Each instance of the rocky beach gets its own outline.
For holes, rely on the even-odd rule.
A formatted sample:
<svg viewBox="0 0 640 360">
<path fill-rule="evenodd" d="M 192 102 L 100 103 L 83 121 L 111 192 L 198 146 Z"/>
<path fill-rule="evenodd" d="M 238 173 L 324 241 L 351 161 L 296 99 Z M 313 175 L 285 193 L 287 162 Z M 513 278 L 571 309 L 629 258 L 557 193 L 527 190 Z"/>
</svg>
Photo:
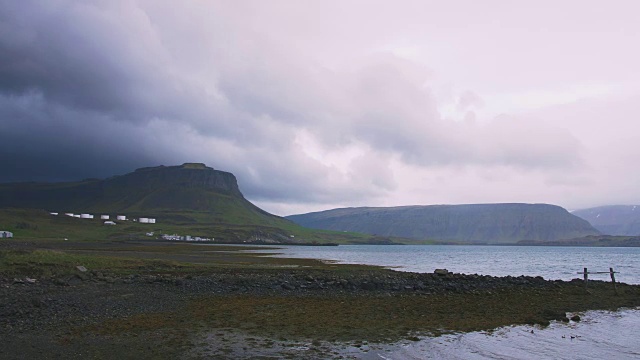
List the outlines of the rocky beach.
<svg viewBox="0 0 640 360">
<path fill-rule="evenodd" d="M 27 256 L 38 248 L 37 244 L 15 244 L 2 252 L 5 265 L 0 282 L 0 357 L 8 359 L 37 358 L 248 358 L 259 356 L 266 358 L 345 358 L 363 356 L 369 347 L 461 331 L 488 330 L 511 324 L 548 325 L 550 321 L 580 321 L 573 313 L 591 310 L 640 306 L 640 285 L 617 284 L 617 295 L 610 282 L 591 281 L 586 291 L 582 281 L 549 281 L 539 277 L 499 277 L 446 273 L 428 274 L 399 272 L 372 267 L 323 263 L 314 260 L 274 259 L 240 252 L 238 247 L 205 252 L 198 246 L 137 243 L 107 245 L 65 244 L 64 254 L 119 257 L 130 260 L 136 250 L 140 258 L 156 257 L 133 266 L 110 269 L 79 266 L 62 266 L 43 273 L 41 268 L 14 260 L 17 253 Z M 201 257 L 208 255 L 210 262 L 207 266 L 179 262 L 190 255 Z M 342 347 L 350 348 L 351 352 L 335 351 Z"/>
</svg>

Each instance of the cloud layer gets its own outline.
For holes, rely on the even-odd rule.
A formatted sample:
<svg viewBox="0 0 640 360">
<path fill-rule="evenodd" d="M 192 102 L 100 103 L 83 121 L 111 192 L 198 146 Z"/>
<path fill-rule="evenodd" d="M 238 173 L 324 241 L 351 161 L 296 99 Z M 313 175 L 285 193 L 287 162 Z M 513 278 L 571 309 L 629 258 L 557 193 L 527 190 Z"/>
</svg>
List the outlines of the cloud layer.
<svg viewBox="0 0 640 360">
<path fill-rule="evenodd" d="M 206 2 L 130 1 L 95 2 L 61 0 L 41 3 L 4 1 L 0 5 L 0 181 L 58 181 L 123 174 L 139 167 L 197 161 L 235 173 L 246 196 L 268 210 L 283 214 L 335 206 L 514 201 L 551 202 L 570 207 L 640 201 L 639 192 L 622 181 L 608 181 L 603 175 L 610 171 L 627 171 L 626 179 L 639 179 L 634 166 L 638 110 L 631 99 L 637 98 L 636 75 L 622 76 L 634 70 L 640 55 L 617 36 L 621 33 L 637 35 L 639 26 L 626 15 L 633 2 L 611 6 L 592 23 L 591 4 L 582 5 L 582 12 L 560 7 L 557 12 L 574 15 L 575 23 L 567 24 L 543 11 L 553 4 L 542 4 L 528 12 L 498 1 L 477 8 L 476 2 L 463 2 L 468 13 L 457 13 L 454 5 L 408 1 L 392 7 L 386 2 L 327 2 L 301 5 L 296 2 Z M 553 95 L 566 88 L 581 88 L 599 82 L 605 99 Z M 599 61 L 583 57 L 594 46 L 603 46 Z M 627 134 L 627 144 L 615 143 L 622 134 Z M 615 142 L 614 149 L 601 146 L 606 141 Z M 479 21 L 475 14 L 486 14 L 486 22 Z M 616 165 L 604 159 L 616 155 Z M 588 111 L 597 100 L 597 111 Z M 620 105 L 629 113 L 611 108 Z"/>
</svg>

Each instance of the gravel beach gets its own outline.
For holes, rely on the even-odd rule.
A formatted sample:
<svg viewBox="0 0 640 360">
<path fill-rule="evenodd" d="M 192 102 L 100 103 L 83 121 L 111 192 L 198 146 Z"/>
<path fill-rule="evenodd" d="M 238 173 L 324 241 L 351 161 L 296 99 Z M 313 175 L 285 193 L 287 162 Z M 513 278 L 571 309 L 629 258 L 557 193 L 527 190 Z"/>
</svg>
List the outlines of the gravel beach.
<svg viewBox="0 0 640 360">
<path fill-rule="evenodd" d="M 234 258 L 233 252 L 215 255 L 225 259 L 224 266 L 192 267 L 146 265 L 124 271 L 76 267 L 43 275 L 29 275 L 30 269 L 41 269 L 43 265 L 22 268 L 0 277 L 0 359 L 103 359 L 212 358 L 216 359 L 261 358 L 366 358 L 366 350 L 372 347 L 460 331 L 488 330 L 511 324 L 536 324 L 543 327 L 553 320 L 568 322 L 568 312 L 640 306 L 640 286 L 618 284 L 616 295 L 610 282 L 592 281 L 586 291 L 582 281 L 549 281 L 539 277 L 497 277 L 446 273 L 432 274 L 399 272 L 371 267 L 325 264 L 316 261 L 300 260 L 292 264 L 286 259 L 268 259 L 253 255 L 251 263 L 235 250 L 238 257 Z M 162 254 L 175 258 L 187 258 L 187 254 L 176 250 L 201 251 L 201 247 L 176 247 Z M 132 250 L 130 243 L 125 256 L 131 257 Z M 151 257 L 150 253 L 139 250 L 142 257 Z M 106 251 L 113 252 L 115 246 L 106 246 Z"/>
<path fill-rule="evenodd" d="M 198 357 L 189 350 L 206 344 L 195 344 L 191 341 L 206 333 L 219 333 L 232 339 L 239 333 L 272 338 L 276 347 L 278 341 L 296 340 L 296 334 L 307 340 L 347 342 L 362 341 L 377 343 L 411 337 L 415 333 L 433 332 L 439 329 L 459 330 L 460 326 L 472 330 L 512 323 L 546 323 L 550 320 L 565 320 L 565 311 L 640 305 L 640 287 L 620 284 L 618 291 L 626 295 L 606 296 L 612 289 L 609 283 L 592 282 L 589 294 L 585 292 L 581 282 L 546 281 L 538 277 L 499 277 L 453 274 L 424 274 L 395 272 L 386 270 L 362 270 L 338 273 L 333 270 L 277 269 L 222 269 L 206 275 L 188 276 L 155 274 L 118 276 L 113 274 L 91 271 L 50 279 L 0 278 L 0 357 L 8 359 L 32 358 L 112 358 L 113 353 L 126 358 L 179 358 Z M 327 317 L 339 317 L 350 312 L 352 328 L 340 322 L 332 332 L 320 327 L 322 323 L 305 319 L 305 312 L 311 318 L 321 316 L 315 311 L 324 307 Z M 376 317 L 394 312 L 400 321 L 388 323 L 385 329 L 367 325 L 369 329 L 358 329 L 361 323 L 376 322 Z M 402 320 L 407 313 L 412 317 L 420 312 L 443 322 L 434 327 L 432 321 L 423 324 Z M 300 332 L 281 324 L 288 321 L 293 328 L 301 320 L 311 326 Z M 270 308 L 286 319 L 271 321 L 264 317 Z M 517 307 L 507 306 L 506 298 L 529 300 Z M 503 310 L 487 308 L 483 301 L 505 303 Z M 430 303 L 450 303 L 442 309 Z M 252 315 L 246 308 L 253 309 L 264 314 Z M 369 313 L 358 311 L 373 305 Z M 216 309 L 226 312 L 220 318 Z"/>
</svg>

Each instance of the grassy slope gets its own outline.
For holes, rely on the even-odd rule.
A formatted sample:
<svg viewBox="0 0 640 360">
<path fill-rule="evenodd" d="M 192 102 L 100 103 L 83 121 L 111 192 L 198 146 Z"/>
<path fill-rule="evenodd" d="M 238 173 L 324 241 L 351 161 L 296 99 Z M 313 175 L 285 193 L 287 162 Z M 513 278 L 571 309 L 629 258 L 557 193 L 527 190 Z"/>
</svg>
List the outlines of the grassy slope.
<svg viewBox="0 0 640 360">
<path fill-rule="evenodd" d="M 26 183 L 0 184 L 0 209 L 0 229 L 13 231 L 19 238 L 65 238 L 87 240 L 111 239 L 139 237 L 148 232 L 198 236 L 226 242 L 260 241 L 273 242 L 329 242 L 344 243 L 369 241 L 373 236 L 351 233 L 312 230 L 304 228 L 286 219 L 267 213 L 246 200 L 239 191 L 235 178 L 232 174 L 207 168 L 200 164 L 187 164 L 176 167 L 160 167 L 140 169 L 132 173 L 103 180 L 91 179 L 78 182 L 60 183 Z M 139 224 L 131 221 L 119 223 L 115 226 L 105 226 L 100 219 L 77 219 L 61 216 L 49 216 L 48 211 L 62 213 L 68 212 L 93 214 L 98 218 L 102 214 L 109 214 L 112 220 L 117 215 L 125 215 L 130 219 L 141 217 L 153 217 L 157 219 L 157 224 Z M 34 211 L 25 209 L 44 209 L 47 211 Z"/>
<path fill-rule="evenodd" d="M 145 238 L 152 239 L 144 235 L 148 232 L 197 236 L 214 238 L 218 241 L 235 242 L 270 239 L 306 243 L 312 242 L 325 243 L 362 243 L 376 240 L 373 236 L 354 233 L 314 230 L 301 227 L 287 220 L 273 216 L 265 217 L 257 212 L 240 211 L 229 203 L 228 208 L 231 217 L 217 218 L 208 213 L 192 211 L 144 213 L 158 217 L 158 224 L 143 224 L 131 221 L 115 221 L 119 224 L 114 226 L 103 225 L 103 220 L 74 218 L 62 215 L 54 216 L 43 210 L 23 209 L 0 209 L 0 230 L 12 231 L 16 239 L 63 239 L 87 241 Z M 403 239 L 392 239 L 398 241 Z"/>
</svg>

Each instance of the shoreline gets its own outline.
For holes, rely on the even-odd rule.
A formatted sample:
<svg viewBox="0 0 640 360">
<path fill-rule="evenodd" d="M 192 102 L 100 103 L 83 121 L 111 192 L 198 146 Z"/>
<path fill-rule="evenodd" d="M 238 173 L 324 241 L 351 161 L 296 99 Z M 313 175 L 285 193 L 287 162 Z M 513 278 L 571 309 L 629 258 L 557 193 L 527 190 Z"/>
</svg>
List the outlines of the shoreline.
<svg viewBox="0 0 640 360">
<path fill-rule="evenodd" d="M 566 314 L 590 310 L 633 308 L 640 306 L 640 285 L 618 284 L 619 295 L 615 295 L 611 283 L 595 280 L 589 283 L 589 292 L 585 291 L 582 281 L 545 280 L 539 277 L 501 277 L 455 274 L 432 274 L 401 272 L 373 267 L 330 264 L 302 259 L 267 258 L 240 252 L 235 249 L 205 253 L 210 261 L 221 261 L 212 266 L 191 265 L 177 261 L 169 265 L 148 259 L 131 268 L 111 269 L 90 268 L 85 272 L 65 267 L 51 274 L 31 277 L 29 267 L 15 266 L 20 273 L 0 272 L 0 357 L 10 359 L 28 356 L 42 358 L 113 358 L 115 353 L 127 358 L 198 358 L 206 355 L 215 358 L 251 357 L 251 349 L 289 349 L 297 343 L 307 343 L 316 358 L 323 358 L 330 344 L 381 345 L 455 332 L 489 330 L 508 325 L 527 324 L 545 326 L 552 320 L 568 321 Z M 92 245 L 92 250 L 83 249 L 83 256 L 92 251 L 103 255 L 121 251 L 126 257 L 136 253 L 142 258 L 155 251 L 176 259 L 199 259 L 206 256 L 200 250 L 156 244 L 151 246 L 129 243 Z M 85 244 L 71 244 L 62 252 L 72 254 Z M 28 244 L 15 251 L 27 252 Z M 247 349 L 233 345 L 246 342 Z"/>
</svg>

